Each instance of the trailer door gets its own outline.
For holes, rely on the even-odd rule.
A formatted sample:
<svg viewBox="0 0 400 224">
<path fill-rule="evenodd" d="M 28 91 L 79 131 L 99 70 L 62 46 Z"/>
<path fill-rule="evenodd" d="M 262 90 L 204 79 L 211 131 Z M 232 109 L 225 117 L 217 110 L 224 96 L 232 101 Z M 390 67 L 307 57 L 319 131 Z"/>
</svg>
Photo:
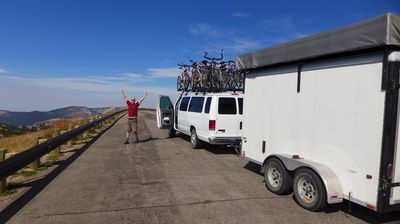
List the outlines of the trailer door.
<svg viewBox="0 0 400 224">
<path fill-rule="evenodd" d="M 397 91 L 397 97 L 398 95 L 397 104 L 397 117 L 395 146 L 393 159 L 393 163 L 388 164 L 387 168 L 387 172 L 388 172 L 387 176 L 392 178 L 391 184 L 390 201 L 390 205 L 399 204 L 400 202 L 400 114 L 399 116 L 400 110 L 400 97 L 398 89 Z M 389 57 L 389 72 L 395 82 L 399 83 L 400 69 L 400 52 L 392 52 Z M 394 88 L 397 89 L 399 88 Z"/>
<path fill-rule="evenodd" d="M 156 115 L 157 117 L 157 127 L 160 128 L 170 128 L 173 124 L 173 120 L 174 116 L 173 115 L 174 111 L 173 109 L 173 105 L 169 97 L 160 95 L 158 98 Z"/>
</svg>

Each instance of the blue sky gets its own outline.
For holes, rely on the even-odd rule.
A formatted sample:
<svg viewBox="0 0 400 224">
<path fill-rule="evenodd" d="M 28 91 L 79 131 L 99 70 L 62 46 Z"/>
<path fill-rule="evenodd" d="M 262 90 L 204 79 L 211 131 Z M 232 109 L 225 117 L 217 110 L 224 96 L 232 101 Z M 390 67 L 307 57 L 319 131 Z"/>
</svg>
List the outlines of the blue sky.
<svg viewBox="0 0 400 224">
<path fill-rule="evenodd" d="M 52 0 L 0 0 L 0 109 L 16 111 L 47 110 L 73 105 L 94 107 L 109 106 L 123 106 L 119 90 L 125 87 L 127 95 L 140 97 L 146 89 L 150 94 L 143 107 L 154 107 L 157 95 L 166 94 L 176 98 L 175 79 L 178 72 L 176 63 L 187 62 L 187 58 L 201 59 L 204 51 L 216 54 L 223 47 L 226 59 L 233 59 L 237 55 L 349 24 L 389 12 L 400 14 L 400 4 L 398 0 L 307 1 L 267 1 L 263 0 L 241 1 L 128 1 L 116 0 L 112 1 Z"/>
</svg>

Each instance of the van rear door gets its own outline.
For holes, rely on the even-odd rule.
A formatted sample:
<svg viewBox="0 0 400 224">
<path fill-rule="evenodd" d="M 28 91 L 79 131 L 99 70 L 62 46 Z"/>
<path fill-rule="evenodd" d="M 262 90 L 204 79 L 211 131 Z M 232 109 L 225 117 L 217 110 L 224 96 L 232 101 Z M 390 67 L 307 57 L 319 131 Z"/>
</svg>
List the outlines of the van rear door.
<svg viewBox="0 0 400 224">
<path fill-rule="evenodd" d="M 242 136 L 243 117 L 243 97 L 238 97 L 237 100 L 238 106 L 237 104 L 238 108 L 238 124 L 236 125 L 240 126 L 238 128 L 238 133 L 237 131 L 238 136 Z"/>
<path fill-rule="evenodd" d="M 156 115 L 157 117 L 157 127 L 160 128 L 170 128 L 173 124 L 174 115 L 173 117 L 174 112 L 174 108 L 172 103 L 169 97 L 160 95 L 158 98 Z"/>
<path fill-rule="evenodd" d="M 237 101 L 235 97 L 226 96 L 222 96 L 218 98 L 217 106 L 218 104 L 217 111 L 217 117 L 215 127 L 216 132 L 218 136 L 220 136 L 233 137 L 238 135 L 238 118 L 237 113 L 238 115 Z"/>
</svg>

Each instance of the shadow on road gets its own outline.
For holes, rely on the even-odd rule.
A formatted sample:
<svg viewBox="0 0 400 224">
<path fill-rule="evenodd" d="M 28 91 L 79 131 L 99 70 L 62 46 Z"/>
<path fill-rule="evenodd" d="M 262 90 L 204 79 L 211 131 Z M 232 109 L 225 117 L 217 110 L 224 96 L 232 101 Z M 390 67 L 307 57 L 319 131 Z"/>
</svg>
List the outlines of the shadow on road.
<svg viewBox="0 0 400 224">
<path fill-rule="evenodd" d="M 230 154 L 237 155 L 237 154 L 233 148 L 234 147 L 230 147 L 219 145 L 212 145 L 205 142 L 202 142 L 202 145 L 200 149 L 203 149 L 210 152 L 214 154 Z M 190 136 L 185 135 L 180 133 L 177 133 L 176 136 L 177 137 L 182 139 L 188 142 L 190 142 Z"/>
<path fill-rule="evenodd" d="M 45 176 L 43 178 L 39 178 L 31 182 L 23 184 L 22 186 L 30 186 L 31 188 L 0 212 L 0 223 L 4 223 L 8 221 L 17 213 L 28 203 L 39 193 L 54 179 L 74 161 L 82 154 L 99 138 L 110 128 L 114 125 L 111 125 L 108 127 L 80 148 L 77 149 L 75 153 L 65 160 L 57 162 L 58 166 L 53 170 Z"/>
<path fill-rule="evenodd" d="M 139 143 L 143 143 L 155 140 L 158 140 L 160 138 L 156 137 L 157 138 L 151 137 L 147 137 L 149 138 L 139 140 Z"/>
<path fill-rule="evenodd" d="M 252 162 L 248 162 L 243 168 L 244 168 L 257 174 L 261 176 L 263 176 L 263 175 L 260 171 L 261 167 L 260 165 Z"/>
<path fill-rule="evenodd" d="M 385 223 L 399 221 L 395 223 L 400 223 L 400 212 L 397 212 L 385 214 L 381 214 L 354 203 L 349 204 L 349 201 L 346 200 L 342 203 L 329 205 L 323 212 L 328 213 L 333 213 L 341 211 L 344 213 L 346 217 L 355 217 L 364 221 L 368 223 Z M 253 172 L 263 177 L 263 175 L 260 171 L 260 165 L 252 162 L 248 162 L 243 168 Z M 350 211 L 349 206 L 352 206 Z M 293 195 L 293 200 L 295 200 Z"/>
<path fill-rule="evenodd" d="M 352 216 L 362 220 L 368 223 L 384 223 L 393 222 L 400 223 L 400 213 L 398 212 L 383 214 L 378 213 L 364 207 L 360 205 L 353 203 L 350 205 L 348 200 L 344 200 L 344 202 L 342 203 L 329 205 L 327 209 L 326 208 L 324 212 L 329 213 L 341 211 L 345 213 L 346 217 L 350 217 Z M 351 210 L 349 209 L 351 206 Z"/>
</svg>

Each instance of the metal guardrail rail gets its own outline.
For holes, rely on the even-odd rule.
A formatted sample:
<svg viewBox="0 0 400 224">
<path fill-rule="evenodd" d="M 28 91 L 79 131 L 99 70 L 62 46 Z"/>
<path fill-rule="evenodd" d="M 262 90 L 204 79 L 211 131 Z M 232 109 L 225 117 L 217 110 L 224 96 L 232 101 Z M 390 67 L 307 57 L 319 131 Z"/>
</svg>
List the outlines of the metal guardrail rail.
<svg viewBox="0 0 400 224">
<path fill-rule="evenodd" d="M 38 145 L 17 154 L 1 162 L 0 163 L 0 181 L 15 173 L 27 166 L 31 163 L 49 153 L 66 142 L 89 130 L 89 129 L 93 128 L 102 122 L 116 115 L 125 111 L 124 109 L 105 116 L 98 119 L 92 122 L 87 123 L 73 130 L 66 132 L 66 133 L 50 139 L 44 143 Z"/>
</svg>

